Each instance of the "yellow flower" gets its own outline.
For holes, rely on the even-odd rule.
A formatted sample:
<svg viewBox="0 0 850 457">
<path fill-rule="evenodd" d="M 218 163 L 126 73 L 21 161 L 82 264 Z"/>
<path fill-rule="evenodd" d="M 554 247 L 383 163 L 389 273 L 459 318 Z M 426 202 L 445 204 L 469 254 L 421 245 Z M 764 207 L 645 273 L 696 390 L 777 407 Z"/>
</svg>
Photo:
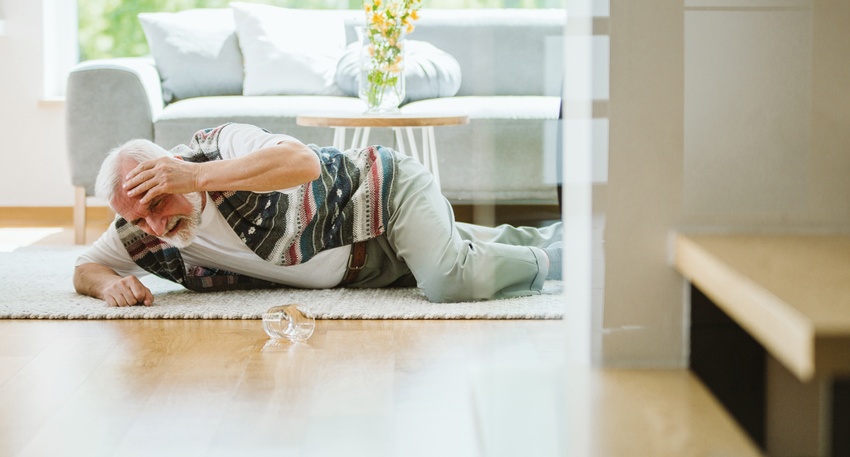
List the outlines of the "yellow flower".
<svg viewBox="0 0 850 457">
<path fill-rule="evenodd" d="M 413 21 L 419 19 L 418 10 L 422 0 L 363 0 L 366 17 L 366 32 L 370 46 L 368 50 L 370 56 L 369 60 L 371 68 L 367 75 L 368 87 L 366 94 L 369 106 L 373 106 L 379 103 L 386 89 L 395 85 L 402 68 L 403 41 L 400 40 L 403 33 L 412 33 L 414 29 Z"/>
</svg>

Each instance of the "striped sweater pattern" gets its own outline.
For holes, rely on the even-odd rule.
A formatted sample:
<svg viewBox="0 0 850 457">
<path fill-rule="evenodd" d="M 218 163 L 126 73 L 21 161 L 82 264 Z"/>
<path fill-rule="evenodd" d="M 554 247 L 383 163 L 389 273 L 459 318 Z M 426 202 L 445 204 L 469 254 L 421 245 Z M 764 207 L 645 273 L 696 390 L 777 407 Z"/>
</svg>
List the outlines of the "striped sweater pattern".
<svg viewBox="0 0 850 457">
<path fill-rule="evenodd" d="M 307 145 L 320 159 L 322 172 L 318 179 L 287 193 L 278 192 L 260 193 L 245 191 L 208 192 L 211 200 L 240 239 L 261 258 L 276 265 L 287 266 L 306 262 L 321 251 L 375 238 L 385 233 L 397 161 L 396 151 L 379 146 L 341 151 L 334 148 Z M 243 288 L 270 287 L 274 284 L 230 272 L 200 267 L 187 270 L 178 249 L 119 218 L 115 221 L 119 236 L 134 262 L 149 272 L 181 284 L 192 290 L 210 291 Z M 172 153 L 192 162 L 203 162 L 222 159 L 218 147 L 218 135 L 225 125 L 197 132 L 188 146 L 184 144 L 173 149 Z"/>
</svg>

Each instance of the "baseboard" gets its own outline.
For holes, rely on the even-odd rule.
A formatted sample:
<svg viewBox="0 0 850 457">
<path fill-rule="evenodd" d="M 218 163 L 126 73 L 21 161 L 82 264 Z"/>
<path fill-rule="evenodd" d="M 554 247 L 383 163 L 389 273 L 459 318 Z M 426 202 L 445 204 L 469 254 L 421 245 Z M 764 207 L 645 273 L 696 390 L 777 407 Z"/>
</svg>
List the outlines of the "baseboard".
<svg viewBox="0 0 850 457">
<path fill-rule="evenodd" d="M 44 207 L 0 207 L 0 226 L 7 227 L 28 227 L 51 226 L 73 226 L 73 207 L 69 206 L 52 207 Z M 114 216 L 112 212 L 108 207 L 102 206 L 89 206 L 87 209 L 87 221 L 94 222 L 109 222 Z"/>
<path fill-rule="evenodd" d="M 483 225 L 493 225 L 504 224 L 537 226 L 544 225 L 550 221 L 561 219 L 560 209 L 557 204 L 553 205 L 521 204 L 471 205 L 453 204 L 456 221 L 476 223 Z"/>
</svg>

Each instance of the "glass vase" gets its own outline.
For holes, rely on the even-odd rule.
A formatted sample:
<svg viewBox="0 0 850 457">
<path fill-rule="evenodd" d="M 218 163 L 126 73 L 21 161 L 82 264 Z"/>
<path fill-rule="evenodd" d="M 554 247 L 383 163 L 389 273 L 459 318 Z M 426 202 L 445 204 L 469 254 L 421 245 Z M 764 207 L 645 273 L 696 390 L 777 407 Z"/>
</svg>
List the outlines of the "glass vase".
<svg viewBox="0 0 850 457">
<path fill-rule="evenodd" d="M 367 107 L 366 114 L 374 114 L 395 113 L 399 111 L 399 107 L 405 96 L 404 59 L 404 49 L 405 37 L 403 31 L 399 30 L 382 33 L 366 27 L 357 27 L 356 31 L 360 45 L 360 69 L 358 93 L 359 98 L 364 101 Z"/>
</svg>

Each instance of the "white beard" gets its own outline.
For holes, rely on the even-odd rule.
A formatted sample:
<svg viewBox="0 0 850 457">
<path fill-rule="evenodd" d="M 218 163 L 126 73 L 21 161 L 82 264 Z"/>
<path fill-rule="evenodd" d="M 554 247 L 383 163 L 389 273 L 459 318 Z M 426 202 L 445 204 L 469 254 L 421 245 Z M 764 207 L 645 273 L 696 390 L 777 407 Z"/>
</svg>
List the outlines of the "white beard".
<svg viewBox="0 0 850 457">
<path fill-rule="evenodd" d="M 201 220 L 203 198 L 199 192 L 192 193 L 183 195 L 191 205 L 193 209 L 189 216 L 173 216 L 168 222 L 166 233 L 170 232 L 175 226 L 182 222 L 182 226 L 179 231 L 169 236 L 163 236 L 159 238 L 178 248 L 185 248 L 191 245 L 197 235 Z"/>
</svg>

